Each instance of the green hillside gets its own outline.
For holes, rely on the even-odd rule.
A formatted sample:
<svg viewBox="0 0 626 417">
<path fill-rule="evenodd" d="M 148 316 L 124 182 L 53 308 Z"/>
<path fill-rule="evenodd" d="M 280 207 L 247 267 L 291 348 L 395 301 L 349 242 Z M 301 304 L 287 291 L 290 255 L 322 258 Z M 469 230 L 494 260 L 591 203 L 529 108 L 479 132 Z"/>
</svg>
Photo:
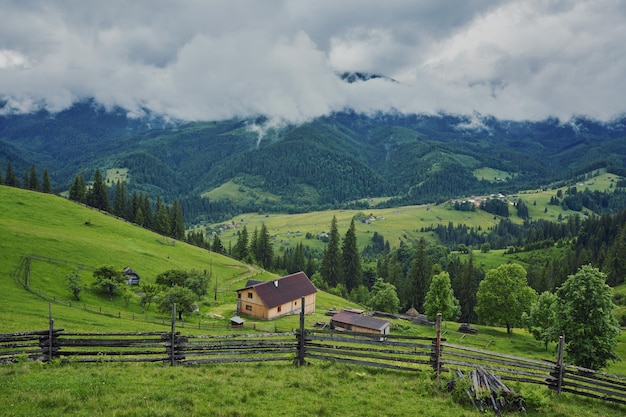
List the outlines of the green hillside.
<svg viewBox="0 0 626 417">
<path fill-rule="evenodd" d="M 450 222 L 486 230 L 497 225 L 502 219 L 479 209 L 472 212 L 454 210 L 449 202 L 438 204 L 431 204 L 384 208 L 315 211 L 295 214 L 259 213 L 248 213 L 237 215 L 227 222 L 217 223 L 208 226 L 209 231 L 218 231 L 222 228 L 220 239 L 225 247 L 236 244 L 239 229 L 245 225 L 250 232 L 264 224 L 274 239 L 274 247 L 279 252 L 300 243 L 321 250 L 324 244 L 316 238 L 323 232 L 328 232 L 333 215 L 337 218 L 338 229 L 342 235 L 348 229 L 351 219 L 355 216 L 365 218 L 364 222 L 359 221 L 355 223 L 358 245 L 361 250 L 368 245 L 374 232 L 381 234 L 389 241 L 391 247 L 397 247 L 402 243 L 409 243 L 422 237 L 434 242 L 436 238 L 430 233 L 421 233 L 420 229 L 439 224 L 446 225 Z M 518 217 L 512 205 L 520 199 L 524 201 L 533 220 L 543 219 L 555 222 L 560 218 L 565 219 L 571 215 L 582 214 L 576 211 L 563 209 L 560 205 L 550 205 L 550 199 L 559 191 L 563 193 L 570 187 L 595 191 L 610 191 L 619 177 L 599 169 L 598 175 L 587 181 L 566 183 L 557 187 L 526 190 L 504 196 L 510 207 L 510 220 L 520 224 L 524 220 Z M 223 187 L 212 191 L 212 199 L 229 198 L 237 193 L 249 196 L 250 190 L 240 187 L 237 192 L 232 182 L 230 187 Z M 477 201 L 484 196 L 473 196 L 467 195 L 457 200 L 473 198 Z M 228 224 L 240 226 L 236 228 L 223 228 Z M 257 198 L 261 198 L 259 194 L 254 194 Z"/>
<path fill-rule="evenodd" d="M 134 225 L 56 196 L 0 186 L 0 251 L 3 255 L 0 259 L 0 333 L 45 328 L 47 324 L 49 299 L 56 300 L 52 303 L 53 313 L 57 326 L 80 330 L 93 330 L 94 326 L 105 329 L 147 330 L 157 326 L 141 320 L 144 316 L 168 318 L 153 305 L 143 314 L 138 302 L 139 298 L 135 292 L 127 304 L 119 294 L 111 301 L 93 288 L 92 269 L 108 264 L 120 269 L 130 265 L 142 278 L 143 282 L 153 283 L 157 274 L 172 269 L 211 271 L 217 280 L 217 297 L 215 302 L 214 281 L 210 285 L 210 294 L 199 304 L 200 312 L 188 318 L 195 324 L 220 326 L 234 313 L 237 298 L 234 290 L 244 285 L 248 278 L 269 279 L 274 275 L 224 256 L 218 255 L 185 243 L 168 239 Z M 22 258 L 31 254 L 37 255 L 31 263 L 30 286 L 34 293 L 28 292 L 15 282 L 15 276 Z M 67 288 L 66 276 L 75 271 L 89 288 L 81 293 L 81 302 L 76 302 Z M 321 293 L 317 299 L 321 317 L 324 311 L 333 306 L 340 306 L 343 301 L 335 296 Z M 285 326 L 294 326 L 298 318 L 286 318 L 279 320 Z M 317 320 L 318 316 L 311 316 L 309 320 Z"/>
</svg>

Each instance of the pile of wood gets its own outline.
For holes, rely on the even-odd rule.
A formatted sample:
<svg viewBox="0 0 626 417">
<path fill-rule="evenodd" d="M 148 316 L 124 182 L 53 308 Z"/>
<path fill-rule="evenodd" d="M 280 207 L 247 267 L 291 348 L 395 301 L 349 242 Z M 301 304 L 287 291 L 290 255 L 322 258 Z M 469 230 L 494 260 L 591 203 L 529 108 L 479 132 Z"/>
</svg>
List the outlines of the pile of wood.
<svg viewBox="0 0 626 417">
<path fill-rule="evenodd" d="M 466 392 L 471 402 L 476 409 L 482 412 L 491 408 L 498 417 L 502 412 L 511 411 L 517 411 L 524 412 L 525 410 L 523 397 L 510 388 L 503 384 L 499 377 L 492 373 L 487 371 L 480 366 L 465 375 L 461 370 L 457 369 L 456 374 L 458 379 L 451 381 L 453 386 L 459 384 L 459 380 L 469 380 L 469 384 L 463 384 L 462 386 L 467 387 Z"/>
</svg>

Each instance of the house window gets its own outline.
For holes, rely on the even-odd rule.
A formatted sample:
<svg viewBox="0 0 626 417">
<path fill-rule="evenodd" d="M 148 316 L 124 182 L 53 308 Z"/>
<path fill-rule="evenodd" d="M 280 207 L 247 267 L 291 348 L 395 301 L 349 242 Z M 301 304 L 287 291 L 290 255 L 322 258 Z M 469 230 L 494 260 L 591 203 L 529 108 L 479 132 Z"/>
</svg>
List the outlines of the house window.
<svg viewBox="0 0 626 417">
<path fill-rule="evenodd" d="M 241 297 L 241 293 L 238 293 L 237 296 L 239 300 Z"/>
<path fill-rule="evenodd" d="M 252 306 L 250 305 L 246 305 L 245 308 L 247 311 L 252 311 Z"/>
<path fill-rule="evenodd" d="M 298 302 L 296 300 L 294 304 L 295 305 L 297 306 Z"/>
<path fill-rule="evenodd" d="M 277 308 L 277 312 L 280 313 L 282 309 L 282 306 L 278 306 Z"/>
<path fill-rule="evenodd" d="M 253 294 L 252 292 L 248 292 L 247 295 L 248 299 L 252 299 L 253 298 Z"/>
</svg>

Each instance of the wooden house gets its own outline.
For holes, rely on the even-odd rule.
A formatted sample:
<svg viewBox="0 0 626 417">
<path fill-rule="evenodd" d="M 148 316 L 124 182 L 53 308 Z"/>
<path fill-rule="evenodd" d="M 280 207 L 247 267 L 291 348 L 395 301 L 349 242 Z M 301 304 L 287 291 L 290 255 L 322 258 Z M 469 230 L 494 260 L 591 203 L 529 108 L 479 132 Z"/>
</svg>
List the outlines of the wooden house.
<svg viewBox="0 0 626 417">
<path fill-rule="evenodd" d="M 311 314 L 315 312 L 316 290 L 312 283 L 304 272 L 299 272 L 270 281 L 258 281 L 250 280 L 244 288 L 237 290 L 237 314 L 243 314 L 269 320 L 278 317 L 291 314 L 299 314 L 303 307 L 305 314 Z M 304 297 L 304 307 L 302 303 L 302 297 Z"/>
<path fill-rule="evenodd" d="M 382 334 L 389 334 L 390 330 L 390 322 L 361 314 L 357 314 L 347 311 L 343 311 L 336 314 L 331 318 L 331 328 L 355 332 Z"/>
<path fill-rule="evenodd" d="M 140 278 L 138 274 L 131 268 L 127 266 L 123 269 L 122 274 L 128 286 L 129 285 L 139 285 L 140 281 Z"/>
</svg>

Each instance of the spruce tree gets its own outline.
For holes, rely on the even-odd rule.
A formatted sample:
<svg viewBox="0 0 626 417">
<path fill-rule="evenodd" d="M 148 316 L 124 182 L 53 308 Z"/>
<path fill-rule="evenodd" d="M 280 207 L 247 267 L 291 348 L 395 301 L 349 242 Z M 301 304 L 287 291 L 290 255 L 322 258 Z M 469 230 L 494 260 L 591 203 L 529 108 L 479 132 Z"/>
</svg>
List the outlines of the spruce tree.
<svg viewBox="0 0 626 417">
<path fill-rule="evenodd" d="M 42 182 L 42 192 L 47 193 L 52 193 L 52 187 L 50 178 L 49 173 L 47 168 L 44 169 L 44 170 Z"/>
<path fill-rule="evenodd" d="M 40 187 L 38 175 L 35 164 L 32 164 L 30 170 L 29 178 L 28 187 L 30 190 L 39 191 Z"/>
<path fill-rule="evenodd" d="M 86 199 L 86 187 L 84 179 L 82 175 L 76 175 L 76 176 L 69 191 L 69 199 L 76 202 L 85 203 Z"/>
<path fill-rule="evenodd" d="M 272 263 L 274 255 L 273 251 L 273 247 L 269 233 L 266 225 L 263 222 L 257 241 L 257 249 L 258 255 L 257 259 L 260 263 L 265 269 L 269 269 L 272 267 Z"/>
<path fill-rule="evenodd" d="M 13 167 L 10 161 L 7 164 L 5 179 L 5 183 L 7 186 L 16 187 L 20 187 L 20 184 L 18 179 L 13 169 Z"/>
<path fill-rule="evenodd" d="M 179 200 L 175 199 L 172 206 L 170 210 L 170 216 L 171 236 L 179 240 L 184 238 L 185 228 L 182 210 Z"/>
<path fill-rule="evenodd" d="M 410 299 L 412 307 L 414 307 L 420 312 L 424 312 L 424 301 L 430 285 L 432 270 L 432 264 L 426 252 L 426 243 L 425 239 L 421 238 L 418 244 L 415 256 L 412 263 L 409 271 L 410 293 Z"/>
<path fill-rule="evenodd" d="M 334 287 L 341 282 L 341 257 L 339 247 L 339 237 L 337 229 L 337 221 L 334 215 L 331 223 L 331 227 L 329 235 L 329 240 L 325 248 L 320 268 L 320 273 L 325 282 L 331 287 Z"/>
<path fill-rule="evenodd" d="M 116 183 L 114 196 L 113 213 L 117 216 L 125 219 L 129 211 L 130 200 L 128 196 L 126 187 L 124 181 L 118 180 Z"/>
<path fill-rule="evenodd" d="M 239 232 L 237 241 L 235 245 L 232 249 L 232 256 L 239 260 L 244 260 L 248 255 L 248 234 L 247 227 L 244 225 L 241 231 Z"/>
<path fill-rule="evenodd" d="M 169 211 L 167 205 L 159 202 L 157 205 L 154 226 L 154 230 L 158 233 L 163 235 L 170 236 L 171 232 L 170 217 Z"/>
<path fill-rule="evenodd" d="M 303 246 L 301 242 L 297 244 L 293 254 L 288 272 L 295 273 L 301 271 L 305 271 L 306 267 Z"/>
<path fill-rule="evenodd" d="M 362 270 L 360 257 L 357 244 L 354 219 L 353 218 L 343 240 L 342 253 L 342 268 L 343 280 L 345 283 L 347 290 L 350 291 L 362 284 Z"/>
<path fill-rule="evenodd" d="M 89 191 L 87 197 L 87 204 L 93 207 L 107 212 L 111 212 L 111 207 L 109 202 L 108 191 L 103 179 L 101 172 L 98 168 L 95 173 L 92 187 Z"/>
</svg>

